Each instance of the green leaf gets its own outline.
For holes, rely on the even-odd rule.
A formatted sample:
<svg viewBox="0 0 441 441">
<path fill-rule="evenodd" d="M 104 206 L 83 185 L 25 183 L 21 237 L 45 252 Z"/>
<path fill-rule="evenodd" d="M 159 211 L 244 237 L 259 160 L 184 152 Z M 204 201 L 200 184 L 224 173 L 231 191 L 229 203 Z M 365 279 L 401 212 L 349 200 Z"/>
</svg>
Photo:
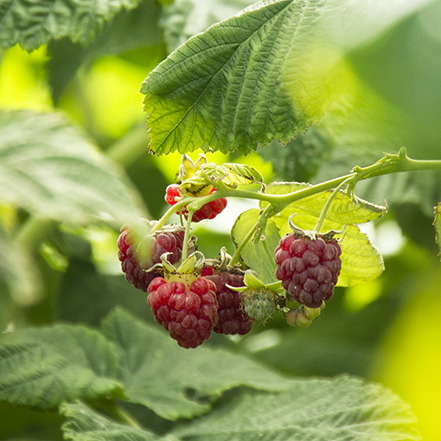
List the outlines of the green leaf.
<svg viewBox="0 0 441 441">
<path fill-rule="evenodd" d="M 248 185 L 257 183 L 262 184 L 263 182 L 263 177 L 257 170 L 250 166 L 245 164 L 231 163 L 224 163 L 221 165 L 212 164 L 205 164 L 202 168 L 202 173 L 212 182 L 222 181 L 225 184 L 232 187 L 239 185 Z"/>
<path fill-rule="evenodd" d="M 110 398 L 122 397 L 122 385 L 117 379 L 119 372 L 119 360 L 114 346 L 96 331 L 84 327 L 58 324 L 50 327 L 31 328 L 3 335 L 0 350 L 0 399 L 15 405 L 22 405 L 44 409 L 56 408 L 61 402 L 77 399 L 92 400 L 104 396 Z"/>
<path fill-rule="evenodd" d="M 341 377 L 331 380 L 292 380 L 292 386 L 280 394 L 246 393 L 231 400 L 226 399 L 209 415 L 199 419 L 172 432 L 179 439 L 222 441 L 226 440 L 245 441 L 253 439 L 288 441 L 343 441 L 347 440 L 368 441 L 401 441 L 422 440 L 414 426 L 416 419 L 407 405 L 389 391 L 374 385 L 366 385 L 361 380 L 345 377 Z"/>
<path fill-rule="evenodd" d="M 368 222 L 380 218 L 386 211 L 386 207 L 376 205 L 355 197 L 354 202 L 347 193 L 339 192 L 334 199 L 327 213 L 326 220 L 339 224 L 343 227 L 346 224 L 356 224 Z M 294 213 L 299 210 L 308 214 L 312 217 L 318 218 L 325 204 L 334 191 L 330 190 L 325 192 L 318 193 L 308 197 L 303 198 L 289 205 L 286 209 Z M 282 195 L 295 192 L 312 186 L 304 183 L 282 183 L 274 182 L 267 186 L 265 192 L 268 194 L 278 194 Z M 261 208 L 265 208 L 268 204 L 263 201 L 260 204 Z M 297 215 L 293 221 L 296 223 Z"/>
<path fill-rule="evenodd" d="M 262 390 L 277 391 L 283 390 L 289 383 L 286 378 L 242 356 L 220 349 L 212 349 L 206 346 L 200 347 L 195 351 L 180 348 L 169 336 L 167 332 L 157 327 L 153 327 L 137 320 L 123 310 L 116 310 L 103 323 L 104 334 L 119 347 L 121 357 L 124 389 L 129 401 L 147 406 L 160 416 L 167 419 L 190 418 L 205 413 L 211 409 L 211 402 L 227 390 L 239 386 L 247 386 Z"/>
<path fill-rule="evenodd" d="M 241 257 L 246 265 L 258 273 L 260 279 L 265 283 L 271 283 L 277 281 L 275 277 L 275 270 L 274 251 L 278 244 L 280 238 L 278 228 L 273 219 L 269 219 L 261 236 L 249 240 L 241 252 Z M 237 219 L 232 229 L 232 237 L 237 249 L 251 231 L 252 231 L 259 219 L 260 210 L 256 209 L 251 209 L 242 213 Z"/>
<path fill-rule="evenodd" d="M 151 150 L 159 154 L 177 151 L 182 153 L 197 150 L 219 150 L 225 153 L 235 149 L 247 153 L 275 138 L 286 143 L 299 132 L 303 132 L 314 122 L 319 121 L 328 107 L 344 94 L 353 74 L 342 58 L 349 50 L 373 38 L 427 1 L 406 0 L 399 6 L 378 0 L 367 3 L 360 0 L 356 2 L 331 0 L 325 3 L 318 0 L 305 1 L 280 0 L 262 2 L 192 38 L 173 53 L 148 76 L 141 86 L 141 92 L 145 95 L 144 108 L 148 115 Z M 335 26 L 336 13 L 339 17 L 339 26 Z"/>
<path fill-rule="evenodd" d="M 75 42 L 85 44 L 90 41 L 106 21 L 110 20 L 123 7 L 130 9 L 136 6 L 138 0 L 120 0 L 95 2 L 91 1 L 80 1 L 76 0 L 67 4 L 63 3 L 55 4 L 50 0 L 41 0 L 37 2 L 22 3 L 17 0 L 8 0 L 0 3 L 0 48 L 7 48 L 19 43 L 23 48 L 30 51 L 52 40 L 67 36 Z"/>
<path fill-rule="evenodd" d="M 342 251 L 341 259 L 342 266 L 338 281 L 337 286 L 351 286 L 357 283 L 374 279 L 380 275 L 384 268 L 382 257 L 379 252 L 370 242 L 367 236 L 358 229 L 354 224 L 364 223 L 381 217 L 386 209 L 359 199 L 353 202 L 348 195 L 340 192 L 334 199 L 329 209 L 321 231 L 325 232 L 331 230 L 344 231 L 340 244 Z M 327 191 L 300 200 L 291 204 L 272 218 L 279 229 L 280 237 L 292 232 L 287 221 L 293 215 L 292 221 L 298 227 L 304 230 L 313 230 L 326 202 L 333 192 Z M 275 183 L 267 186 L 267 193 L 276 194 L 283 194 L 300 190 L 309 186 L 307 184 L 291 183 Z M 264 206 L 265 202 L 260 204 Z"/>
<path fill-rule="evenodd" d="M 153 441 L 160 438 L 153 433 L 144 429 L 140 429 L 123 424 L 118 423 L 107 418 L 80 402 L 75 403 L 64 403 L 60 408 L 61 414 L 65 416 L 67 420 L 62 427 L 65 439 L 75 441 Z"/>
<path fill-rule="evenodd" d="M 2 140 L 0 147 L 0 202 L 8 202 L 19 206 L 40 217 L 81 224 L 106 220 L 118 226 L 127 221 L 147 216 L 138 194 L 120 169 L 109 160 L 99 153 L 98 149 L 79 132 L 56 114 L 41 114 L 25 111 L 0 112 L 0 136 Z"/>
</svg>

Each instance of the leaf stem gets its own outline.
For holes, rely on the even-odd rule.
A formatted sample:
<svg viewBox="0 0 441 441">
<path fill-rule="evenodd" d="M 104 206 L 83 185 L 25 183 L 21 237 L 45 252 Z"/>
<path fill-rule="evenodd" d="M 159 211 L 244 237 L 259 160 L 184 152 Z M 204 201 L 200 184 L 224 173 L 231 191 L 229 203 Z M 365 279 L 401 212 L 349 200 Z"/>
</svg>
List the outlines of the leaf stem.
<svg viewBox="0 0 441 441">
<path fill-rule="evenodd" d="M 148 141 L 146 137 L 145 128 L 143 125 L 134 128 L 123 137 L 109 147 L 105 152 L 108 157 L 126 167 L 130 165 L 138 159 L 141 155 L 145 153 Z"/>
<path fill-rule="evenodd" d="M 251 230 L 250 230 L 242 241 L 236 249 L 229 263 L 229 266 L 234 266 L 237 261 L 239 260 L 241 253 L 243 249 L 257 230 L 259 225 L 258 221 L 256 223 Z"/>
<path fill-rule="evenodd" d="M 25 248 L 32 252 L 36 251 L 46 236 L 52 229 L 56 225 L 56 221 L 52 219 L 42 217 L 34 216 L 30 216 L 26 221 L 21 227 L 18 232 L 15 238 L 15 242 L 16 244 Z"/>
<path fill-rule="evenodd" d="M 319 233 L 322 227 L 328 211 L 333 201 L 340 190 L 347 184 L 350 179 L 349 177 L 348 179 L 344 181 L 335 188 L 335 189 L 326 202 L 322 210 L 315 226 L 313 230 L 317 233 Z"/>
<path fill-rule="evenodd" d="M 181 262 L 185 262 L 188 256 L 187 257 L 188 251 L 188 243 L 190 235 L 191 223 L 194 212 L 195 211 L 189 211 L 188 214 L 187 222 L 184 237 L 182 252 Z"/>
<path fill-rule="evenodd" d="M 139 429 L 144 429 L 142 425 L 125 409 L 114 401 L 108 400 L 99 400 L 98 407 L 106 411 L 115 419 L 129 426 Z"/>
</svg>

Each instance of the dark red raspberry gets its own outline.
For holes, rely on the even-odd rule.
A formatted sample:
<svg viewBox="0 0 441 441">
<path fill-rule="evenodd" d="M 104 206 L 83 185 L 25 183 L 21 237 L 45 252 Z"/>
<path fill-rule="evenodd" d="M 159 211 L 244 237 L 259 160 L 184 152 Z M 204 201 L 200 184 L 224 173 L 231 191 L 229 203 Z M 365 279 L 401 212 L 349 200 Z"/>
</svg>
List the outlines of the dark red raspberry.
<svg viewBox="0 0 441 441">
<path fill-rule="evenodd" d="M 240 287 L 244 286 L 242 275 L 234 274 L 224 272 L 218 275 L 207 276 L 206 278 L 212 280 L 216 286 L 216 294 L 219 307 L 218 312 L 219 320 L 213 331 L 220 334 L 232 335 L 236 334 L 245 335 L 251 330 L 254 320 L 248 316 L 244 310 L 242 302 L 240 297 L 240 293 L 229 288 L 226 285 L 234 287 Z"/>
<path fill-rule="evenodd" d="M 214 283 L 204 277 L 200 277 L 193 281 L 189 287 L 183 282 L 175 281 L 167 282 L 163 277 L 157 277 L 150 284 L 148 290 L 148 301 L 156 322 L 163 326 L 178 343 L 182 348 L 196 348 L 209 338 L 212 330 L 218 321 L 217 313 L 218 305 L 216 298 L 215 287 Z"/>
<path fill-rule="evenodd" d="M 323 301 L 330 299 L 333 295 L 334 287 L 337 282 L 341 267 L 341 248 L 337 241 L 328 238 L 324 239 L 319 237 L 315 239 L 305 238 L 292 233 L 283 237 L 275 251 L 275 259 L 277 266 L 275 275 L 280 280 L 286 291 L 294 297 L 295 301 L 308 307 L 313 308 L 321 307 Z"/>
<path fill-rule="evenodd" d="M 156 277 L 160 276 L 161 272 L 158 270 L 147 271 L 156 264 L 161 263 L 161 255 L 165 253 L 173 253 L 167 257 L 170 263 L 176 263 L 181 259 L 184 236 L 184 230 L 162 232 L 147 239 L 146 249 L 150 250 L 149 256 L 140 261 L 138 257 L 137 247 L 133 243 L 130 237 L 130 231 L 126 227 L 122 227 L 117 243 L 119 249 L 118 253 L 118 257 L 121 262 L 122 270 L 125 274 L 127 281 L 137 288 L 145 292 L 147 291 L 149 283 Z"/>
<path fill-rule="evenodd" d="M 227 198 L 219 198 L 204 205 L 198 210 L 193 213 L 192 222 L 199 222 L 206 219 L 213 219 L 224 210 L 227 204 Z M 182 196 L 182 192 L 178 184 L 172 184 L 167 187 L 165 199 L 168 204 L 173 205 L 177 204 L 175 198 Z M 187 220 L 188 217 L 188 212 L 186 206 L 177 214 L 183 214 Z M 216 189 L 213 187 L 210 192 L 210 194 L 216 192 Z"/>
</svg>

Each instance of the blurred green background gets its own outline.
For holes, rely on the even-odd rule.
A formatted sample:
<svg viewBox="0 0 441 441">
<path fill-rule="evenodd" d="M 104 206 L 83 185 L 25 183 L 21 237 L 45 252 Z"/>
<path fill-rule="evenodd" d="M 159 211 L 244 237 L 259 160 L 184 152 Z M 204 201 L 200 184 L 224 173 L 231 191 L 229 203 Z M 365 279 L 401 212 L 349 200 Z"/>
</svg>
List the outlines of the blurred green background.
<svg viewBox="0 0 441 441">
<path fill-rule="evenodd" d="M 441 174 L 425 173 L 387 177 L 362 183 L 357 194 L 370 201 L 382 204 L 387 201 L 390 212 L 377 223 L 363 228 L 383 254 L 386 270 L 377 280 L 345 289 L 338 288 L 319 320 L 306 330 L 288 327 L 280 315 L 271 319 L 263 326 L 255 326 L 251 334 L 239 339 L 213 335 L 207 344 L 228 346 L 294 376 L 332 376 L 348 373 L 388 386 L 410 404 L 419 421 L 418 427 L 425 440 L 437 440 L 441 431 L 441 269 L 433 224 L 433 208 L 441 199 Z M 124 169 L 155 220 L 166 211 L 164 188 L 173 181 L 180 161 L 179 154 L 158 157 L 148 154 L 148 137 L 139 86 L 149 72 L 180 42 L 211 24 L 240 10 L 247 2 L 213 2 L 213 6 L 198 10 L 196 2 L 179 2 L 165 11 L 157 2 L 143 1 L 137 12 L 149 17 L 148 28 L 134 26 L 137 10 L 120 13 L 111 24 L 86 49 L 63 38 L 28 54 L 17 45 L 0 53 L 0 107 L 4 109 L 28 109 L 42 113 L 61 112 L 74 126 L 78 126 L 101 151 Z M 373 41 L 351 51 L 345 58 L 345 71 L 351 83 L 350 97 L 331 106 L 321 122 L 283 147 L 276 141 L 246 157 L 238 155 L 206 154 L 209 162 L 237 161 L 252 165 L 264 175 L 266 183 L 273 180 L 318 182 L 348 172 L 354 165 L 367 165 L 380 158 L 384 152 L 396 152 L 403 144 L 408 148 L 409 156 L 420 159 L 441 159 L 441 2 L 435 0 L 388 29 Z M 40 287 L 29 297 L 12 297 L 0 273 L 0 329 L 29 324 L 41 324 L 61 320 L 96 325 L 116 304 L 121 304 L 145 320 L 153 322 L 144 294 L 131 287 L 120 272 L 116 244 L 118 230 L 104 224 L 85 226 L 61 224 L 36 246 L 34 254 Z M 1 404 L 0 414 L 6 415 L 0 428 L 0 439 L 59 439 L 59 417 L 8 408 Z M 244 201 L 231 201 L 227 210 L 211 224 L 205 223 L 195 228 L 199 246 L 206 256 L 216 256 L 222 245 L 233 251 L 228 232 L 236 216 L 249 205 Z M 7 203 L 0 205 L 0 223 L 5 234 L 16 232 L 27 218 L 26 211 Z M 131 31 L 131 37 L 118 47 L 114 41 Z M 9 256 L 0 253 L 4 263 Z M 219 3 L 225 7 L 214 10 Z"/>
</svg>

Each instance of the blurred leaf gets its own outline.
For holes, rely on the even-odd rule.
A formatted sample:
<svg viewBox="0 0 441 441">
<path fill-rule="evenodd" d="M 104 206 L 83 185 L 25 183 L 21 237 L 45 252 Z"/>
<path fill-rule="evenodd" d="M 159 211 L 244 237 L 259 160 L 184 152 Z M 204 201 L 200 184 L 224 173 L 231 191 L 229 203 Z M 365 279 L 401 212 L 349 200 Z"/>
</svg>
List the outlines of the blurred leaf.
<svg viewBox="0 0 441 441">
<path fill-rule="evenodd" d="M 139 196 L 121 170 L 99 153 L 98 149 L 58 115 L 54 114 L 47 115 L 24 111 L 0 112 L 0 134 L 2 141 L 0 148 L 0 200 L 13 203 L 36 215 L 70 223 L 89 223 L 104 219 L 119 226 L 127 220 L 146 216 Z"/>
<path fill-rule="evenodd" d="M 7 48 L 19 43 L 23 48 L 30 51 L 52 40 L 67 36 L 75 42 L 85 44 L 90 41 L 106 21 L 110 20 L 121 8 L 133 8 L 137 5 L 137 0 L 127 0 L 105 1 L 98 3 L 90 1 L 84 2 L 76 1 L 69 4 L 61 3 L 55 6 L 51 0 L 44 0 L 24 4 L 16 0 L 8 0 L 0 3 L 0 20 L 2 24 L 0 31 L 0 47 Z"/>
<path fill-rule="evenodd" d="M 241 10 L 253 3 L 253 0 L 174 0 L 171 5 L 163 9 L 160 24 L 164 31 L 164 36 L 166 40 L 169 54 L 191 37 L 205 30 L 211 25 L 226 19 L 234 15 Z"/>
<path fill-rule="evenodd" d="M 117 306 L 122 306 L 141 318 L 151 316 L 150 309 L 146 301 L 146 294 L 134 288 L 124 277 L 121 271 L 120 275 L 105 275 L 98 272 L 92 263 L 76 258 L 71 258 L 69 266 L 59 286 L 56 298 L 56 307 L 59 318 L 64 321 L 85 323 L 94 326 L 99 326 L 101 320 Z"/>
<path fill-rule="evenodd" d="M 278 229 L 273 219 L 269 219 L 266 225 L 263 237 L 254 237 L 249 240 L 241 252 L 241 257 L 246 265 L 258 273 L 260 279 L 265 283 L 269 283 L 276 282 L 275 273 L 274 251 L 278 244 L 280 238 Z M 253 229 L 258 221 L 261 210 L 255 209 L 251 209 L 242 213 L 237 219 L 232 229 L 232 237 L 237 249 L 242 242 Z"/>
<path fill-rule="evenodd" d="M 292 385 L 283 392 L 270 394 L 247 392 L 233 400 L 227 399 L 210 414 L 171 432 L 178 439 L 206 440 L 215 441 L 225 440 L 276 439 L 282 441 L 326 440 L 341 441 L 345 440 L 408 441 L 421 439 L 415 428 L 415 418 L 407 405 L 389 391 L 378 386 L 364 384 L 359 380 L 346 377 L 341 377 L 333 380 L 292 380 Z"/>
<path fill-rule="evenodd" d="M 365 84 L 408 116 L 410 124 L 409 128 L 413 131 L 415 146 L 409 144 L 409 151 L 412 156 L 418 154 L 424 157 L 433 157 L 440 158 L 439 147 L 439 141 L 441 134 L 438 115 L 441 104 L 441 80 L 438 74 L 441 68 L 441 4 L 440 0 L 434 0 L 425 5 L 415 14 L 392 29 L 377 41 L 353 51 L 350 55 L 350 60 L 358 75 Z"/>
<path fill-rule="evenodd" d="M 111 22 L 106 23 L 91 43 L 85 47 L 66 38 L 59 39 L 51 41 L 48 46 L 48 51 L 51 57 L 48 63 L 49 82 L 55 102 L 57 102 L 65 86 L 75 74 L 80 65 L 91 62 L 98 57 L 105 55 L 118 55 L 141 47 L 150 49 L 144 55 L 146 63 L 151 63 L 152 69 L 161 59 L 157 45 L 162 42 L 162 35 L 157 23 L 160 11 L 158 4 L 153 0 L 141 0 L 136 8 L 129 11 L 122 9 Z"/>
<path fill-rule="evenodd" d="M 74 403 L 65 403 L 61 406 L 60 411 L 68 420 L 62 427 L 65 439 L 75 441 L 82 441 L 86 440 L 93 441 L 150 441 L 159 440 L 159 437 L 151 432 L 144 429 L 133 428 L 125 424 L 117 423 L 99 414 L 91 408 L 80 402 Z"/>
<path fill-rule="evenodd" d="M 324 5 L 316 0 L 307 4 L 284 0 L 258 3 L 237 16 L 210 27 L 207 31 L 192 38 L 173 53 L 148 76 L 141 86 L 141 92 L 145 94 L 144 107 L 148 114 L 151 142 L 150 149 L 159 154 L 177 151 L 181 153 L 210 148 L 224 152 L 236 149 L 246 153 L 275 139 L 285 142 L 321 118 L 328 107 L 345 92 L 349 70 L 342 56 L 348 51 L 377 36 L 387 28 L 428 1 L 408 0 L 398 5 L 377 0 L 373 3 L 330 1 Z M 339 26 L 335 26 L 336 10 L 339 14 Z"/>
<path fill-rule="evenodd" d="M 440 367 L 441 335 L 440 319 L 441 299 L 439 295 L 439 289 L 441 282 L 440 262 L 433 256 L 426 265 L 418 271 L 413 270 L 413 276 L 406 287 L 411 296 L 404 305 L 397 319 L 393 322 L 384 336 L 382 345 L 377 355 L 371 374 L 371 378 L 389 387 L 409 403 L 418 419 L 417 427 L 425 440 L 437 439 L 441 429 L 441 422 L 439 417 L 441 409 L 440 393 L 441 389 Z M 413 255 L 409 253 L 408 258 L 413 260 Z"/>
<path fill-rule="evenodd" d="M 340 244 L 342 251 L 341 259 L 342 266 L 338 281 L 337 286 L 349 286 L 378 277 L 382 272 L 384 268 L 383 262 L 378 250 L 372 245 L 366 235 L 359 230 L 354 224 L 364 223 L 381 217 L 385 211 L 385 207 L 380 207 L 359 199 L 353 202 L 347 194 L 340 192 L 334 199 L 329 209 L 321 231 L 325 232 L 331 230 L 344 231 Z M 300 200 L 291 204 L 272 218 L 279 230 L 280 237 L 292 232 L 288 222 L 293 214 L 292 222 L 298 227 L 304 230 L 313 230 L 325 204 L 333 191 L 327 191 Z M 267 194 L 282 194 L 297 191 L 304 188 L 308 188 L 308 184 L 288 183 L 275 183 L 269 185 L 266 189 Z M 266 203 L 261 203 L 262 207 Z"/>
<path fill-rule="evenodd" d="M 205 346 L 193 351 L 179 348 L 166 332 L 138 321 L 122 310 L 117 310 L 103 321 L 104 334 L 119 347 L 121 356 L 124 390 L 129 401 L 147 406 L 160 416 L 167 419 L 190 418 L 210 411 L 212 401 L 220 396 L 223 391 L 239 386 L 247 386 L 262 390 L 277 391 L 282 390 L 290 383 L 286 378 L 242 356 L 219 349 L 211 349 Z"/>
<path fill-rule="evenodd" d="M 41 276 L 28 250 L 18 244 L 11 241 L 10 238 L 0 227 L 0 286 L 5 284 L 5 288 L 0 290 L 0 297 L 6 298 L 6 296 L 10 297 L 13 302 L 21 307 L 27 307 L 37 302 L 41 299 L 42 294 Z M 0 313 L 2 317 L 6 309 Z M 0 319 L 0 327 L 2 321 Z"/>
<path fill-rule="evenodd" d="M 21 407 L 14 407 L 7 403 L 0 403 L 0 413 L 2 417 L 0 428 L 0 439 L 11 441 L 25 440 L 29 441 L 34 440 L 62 441 L 63 439 L 60 427 L 64 419 L 56 412 L 44 412 L 40 410 L 32 410 Z"/>
<path fill-rule="evenodd" d="M 112 344 L 96 331 L 83 327 L 58 324 L 51 327 L 30 328 L 3 335 L 0 350 L 0 399 L 15 405 L 21 405 L 43 409 L 56 408 L 61 402 L 80 398 L 91 400 L 104 396 L 113 398 L 122 396 L 122 385 L 115 379 L 119 374 L 118 357 Z"/>
<path fill-rule="evenodd" d="M 271 162 L 274 173 L 274 179 L 281 181 L 286 181 L 309 182 L 316 173 L 322 164 L 330 157 L 334 144 L 333 140 L 321 126 L 312 125 L 305 134 L 299 134 L 285 145 L 282 145 L 279 141 L 274 140 L 258 151 L 259 155 L 265 160 Z M 344 169 L 344 174 L 348 171 Z"/>
</svg>

